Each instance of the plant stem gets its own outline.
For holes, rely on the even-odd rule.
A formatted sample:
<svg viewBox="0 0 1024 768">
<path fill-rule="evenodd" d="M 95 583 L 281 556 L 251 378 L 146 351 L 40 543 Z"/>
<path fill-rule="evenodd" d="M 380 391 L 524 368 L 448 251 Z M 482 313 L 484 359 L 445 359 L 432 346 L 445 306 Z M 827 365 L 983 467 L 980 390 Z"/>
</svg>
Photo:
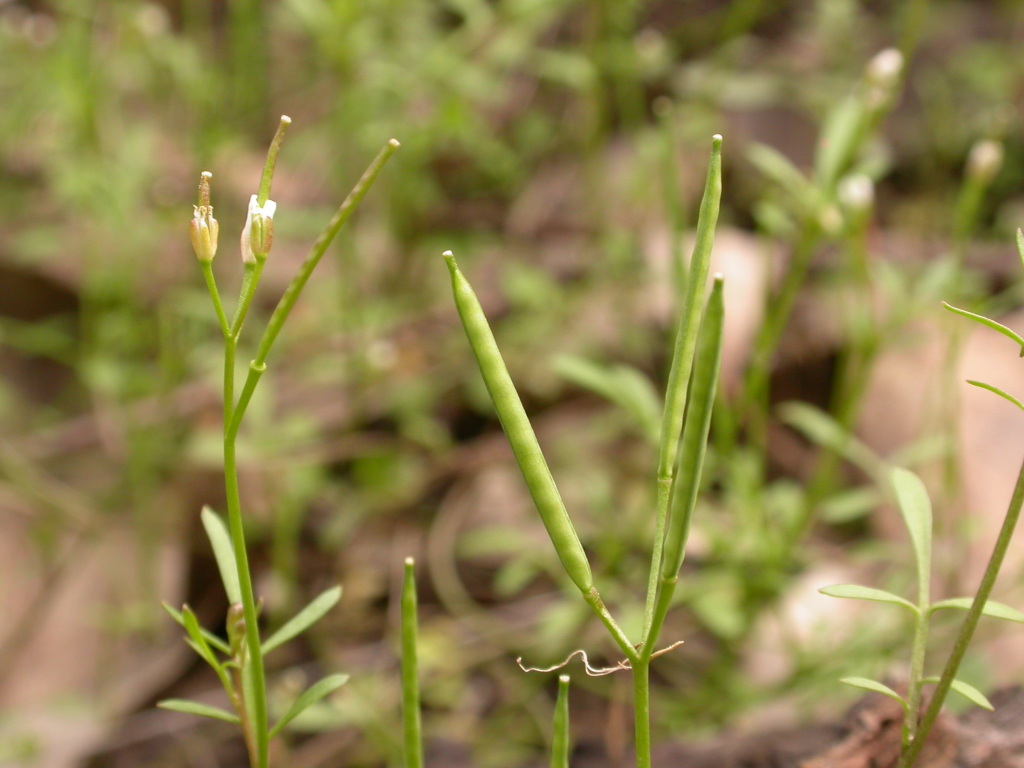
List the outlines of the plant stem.
<svg viewBox="0 0 1024 768">
<path fill-rule="evenodd" d="M 913 640 L 905 715 L 902 736 L 902 750 L 906 750 L 914 736 L 920 714 L 923 675 L 926 652 L 929 621 L 928 599 L 919 600 L 918 610 L 915 616 L 915 631 Z"/>
<path fill-rule="evenodd" d="M 236 562 L 243 609 L 245 641 L 248 656 L 246 665 L 251 676 L 251 690 L 252 712 L 247 713 L 252 727 L 255 746 L 254 768 L 268 768 L 268 751 L 269 735 L 267 715 L 265 677 L 256 606 L 244 537 L 237 472 L 236 445 L 237 429 L 231 430 L 232 419 L 227 418 L 224 425 L 224 458 L 225 484 L 229 529 Z M 234 338 L 226 341 L 225 368 L 225 416 L 229 415 L 234 362 Z"/>
<path fill-rule="evenodd" d="M 226 339 L 230 333 L 230 327 L 226 317 L 219 291 L 216 284 L 211 261 L 200 262 L 205 281 L 212 300 L 221 330 Z"/>
<path fill-rule="evenodd" d="M 355 186 L 339 207 L 312 247 L 303 263 L 280 299 L 260 340 L 256 355 L 250 365 L 249 372 L 233 416 L 234 428 L 236 432 L 260 377 L 265 370 L 266 360 L 274 343 L 310 276 L 338 232 L 355 210 L 391 156 L 400 146 L 397 140 L 391 139 L 377 155 Z"/>
<path fill-rule="evenodd" d="M 557 699 L 553 720 L 553 731 L 550 768 L 569 768 L 570 739 L 569 730 L 569 705 L 568 696 L 570 679 L 568 675 L 559 675 Z"/>
<path fill-rule="evenodd" d="M 420 697 L 419 693 L 417 643 L 417 597 L 415 583 L 414 560 L 410 557 L 405 560 L 404 576 L 401 603 L 401 664 L 402 702 L 405 768 L 423 768 L 424 763 L 421 730 Z"/>
<path fill-rule="evenodd" d="M 650 768 L 651 764 L 650 708 L 649 689 L 649 657 L 638 659 L 632 663 L 632 673 L 634 700 L 636 767 L 641 768 Z"/>
<path fill-rule="evenodd" d="M 929 733 L 936 720 L 958 670 L 964 654 L 972 638 L 983 609 L 988 599 L 1003 561 L 1024 504 L 1024 460 L 1022 462 L 1008 509 L 980 585 L 969 610 L 963 621 L 952 652 L 947 661 L 928 707 L 921 719 L 909 747 L 903 753 L 897 768 L 910 768 L 921 751 Z"/>
<path fill-rule="evenodd" d="M 637 651 L 607 609 L 602 600 L 596 588 L 592 587 L 589 591 L 582 593 L 584 599 L 591 607 L 605 626 L 629 662 L 634 665 L 639 659 Z"/>
</svg>

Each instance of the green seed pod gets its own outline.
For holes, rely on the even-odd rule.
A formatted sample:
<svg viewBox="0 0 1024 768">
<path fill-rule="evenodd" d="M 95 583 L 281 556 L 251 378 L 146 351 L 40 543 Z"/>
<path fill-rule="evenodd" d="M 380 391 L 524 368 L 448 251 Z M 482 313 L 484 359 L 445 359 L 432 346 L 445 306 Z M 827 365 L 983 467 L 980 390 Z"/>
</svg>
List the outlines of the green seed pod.
<svg viewBox="0 0 1024 768">
<path fill-rule="evenodd" d="M 700 329 L 694 361 L 693 376 L 689 392 L 687 412 L 681 438 L 675 477 L 672 489 L 669 521 L 665 536 L 662 560 L 662 579 L 675 579 L 683 561 L 686 541 L 699 487 L 714 401 L 721 358 L 724 321 L 723 280 L 720 275 L 716 275 Z"/>
<path fill-rule="evenodd" d="M 587 558 L 563 503 L 538 442 L 501 355 L 479 301 L 469 283 L 459 270 L 452 253 L 447 251 L 444 256 L 451 275 L 453 295 L 458 312 L 493 404 L 534 502 L 566 572 L 580 590 L 586 594 L 592 587 L 592 574 Z"/>
</svg>

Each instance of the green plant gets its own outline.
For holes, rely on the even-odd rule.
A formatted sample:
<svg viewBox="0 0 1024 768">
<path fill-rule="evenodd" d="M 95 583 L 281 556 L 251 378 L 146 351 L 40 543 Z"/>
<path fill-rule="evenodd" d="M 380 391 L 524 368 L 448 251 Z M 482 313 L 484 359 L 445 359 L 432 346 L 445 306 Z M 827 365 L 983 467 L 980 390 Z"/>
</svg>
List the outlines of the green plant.
<svg viewBox="0 0 1024 768">
<path fill-rule="evenodd" d="M 932 513 L 930 500 L 924 485 L 916 475 L 900 467 L 892 471 L 892 486 L 912 543 L 917 571 L 917 601 L 913 602 L 883 590 L 848 584 L 826 587 L 819 591 L 835 597 L 862 599 L 901 605 L 913 614 L 914 628 L 907 692 L 905 697 L 881 682 L 861 677 L 843 678 L 844 683 L 887 695 L 900 703 L 905 714 L 899 768 L 910 768 L 919 754 L 951 688 L 978 705 L 991 710 L 991 705 L 981 692 L 955 677 L 981 615 L 1024 623 L 1024 614 L 989 598 L 1024 503 L 1024 464 L 1022 464 L 1004 520 L 982 579 L 974 596 L 930 601 L 932 533 Z M 943 609 L 955 609 L 967 611 L 954 645 L 940 676 L 925 676 L 925 666 L 929 625 L 932 614 Z M 1020 347 L 1020 354 L 1024 358 L 1024 337 L 990 318 L 943 303 L 948 310 L 1001 333 Z M 995 386 L 970 380 L 972 385 L 991 391 L 1024 411 L 1024 405 L 1019 400 Z M 921 713 L 922 691 L 925 684 L 935 684 L 935 689 L 926 709 Z M 1017 231 L 1017 249 L 1024 267 L 1024 233 Z"/>
<path fill-rule="evenodd" d="M 403 763 L 406 768 L 423 768 L 424 762 L 420 704 L 418 650 L 418 603 L 415 576 L 415 561 L 411 556 L 405 559 L 401 597 L 400 626 L 403 741 Z M 568 768 L 570 747 L 568 694 L 570 678 L 564 674 L 559 676 L 556 702 L 552 726 L 551 757 L 550 768 Z"/>
<path fill-rule="evenodd" d="M 697 238 L 688 272 L 686 293 L 680 313 L 663 413 L 656 481 L 655 532 L 644 611 L 644 627 L 639 642 L 634 644 L 607 609 L 595 585 L 590 564 L 556 486 L 527 415 L 520 400 L 475 293 L 459 269 L 451 252 L 445 252 L 456 307 L 491 399 L 537 509 L 563 567 L 587 603 L 598 616 L 625 657 L 622 666 L 632 669 L 637 766 L 650 767 L 649 670 L 662 625 L 673 600 L 700 481 L 720 362 L 724 318 L 723 279 L 716 275 L 705 307 L 706 282 L 721 190 L 721 136 L 715 135 L 699 217 Z"/>
<path fill-rule="evenodd" d="M 242 729 L 252 768 L 268 768 L 268 742 L 297 716 L 346 682 L 349 676 L 335 673 L 316 682 L 270 725 L 268 713 L 264 658 L 269 652 L 300 634 L 325 615 L 340 599 L 341 587 L 333 587 L 322 593 L 264 641 L 259 630 L 260 605 L 255 597 L 247 555 L 236 459 L 236 440 L 248 406 L 266 366 L 269 353 L 306 283 L 341 227 L 347 221 L 399 144 L 393 139 L 386 144 L 329 221 L 278 302 L 264 330 L 240 393 L 235 394 L 236 355 L 243 325 L 256 292 L 273 240 L 275 202 L 270 199 L 271 184 L 279 150 L 291 118 L 282 117 L 268 153 L 257 193 L 252 196 L 241 238 L 243 278 L 233 317 L 229 322 L 212 269 L 219 231 L 210 200 L 210 172 L 202 173 L 198 202 L 191 225 L 191 239 L 210 294 L 224 342 L 223 413 L 223 457 L 228 516 L 227 526 L 210 508 L 203 509 L 203 523 L 211 543 L 230 604 L 227 619 L 227 641 L 201 628 L 195 615 L 187 605 L 180 613 L 165 605 L 170 615 L 185 628 L 189 645 L 214 669 L 230 700 L 234 713 L 194 701 L 171 699 L 159 703 L 166 708 L 235 723 Z"/>
</svg>

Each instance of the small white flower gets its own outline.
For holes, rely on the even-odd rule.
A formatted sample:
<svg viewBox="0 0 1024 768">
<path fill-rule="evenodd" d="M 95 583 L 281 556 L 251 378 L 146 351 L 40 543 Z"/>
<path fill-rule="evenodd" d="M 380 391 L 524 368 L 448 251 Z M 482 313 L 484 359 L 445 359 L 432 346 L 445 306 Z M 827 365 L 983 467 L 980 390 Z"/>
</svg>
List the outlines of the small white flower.
<svg viewBox="0 0 1024 768">
<path fill-rule="evenodd" d="M 247 263 L 256 263 L 258 254 L 265 257 L 269 251 L 273 237 L 273 219 L 277 205 L 275 201 L 269 200 L 261 207 L 258 203 L 255 193 L 250 199 L 246 221 L 242 231 L 240 243 L 243 262 Z"/>
</svg>

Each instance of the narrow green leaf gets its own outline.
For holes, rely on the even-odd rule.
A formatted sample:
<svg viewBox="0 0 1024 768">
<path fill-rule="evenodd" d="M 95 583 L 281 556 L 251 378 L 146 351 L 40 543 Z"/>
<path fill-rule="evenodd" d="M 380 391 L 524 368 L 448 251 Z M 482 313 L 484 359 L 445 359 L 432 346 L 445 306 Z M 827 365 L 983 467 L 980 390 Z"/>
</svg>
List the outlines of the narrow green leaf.
<svg viewBox="0 0 1024 768">
<path fill-rule="evenodd" d="M 1018 252 L 1022 267 L 1024 267 L 1024 231 L 1020 228 L 1018 228 L 1015 239 Z"/>
<path fill-rule="evenodd" d="M 1010 606 L 991 600 L 987 600 L 982 610 L 982 614 L 990 617 L 1008 620 L 1024 624 L 1024 613 Z M 969 610 L 975 598 L 969 597 L 962 597 L 943 600 L 935 603 L 930 608 L 930 612 L 945 609 Z"/>
<path fill-rule="evenodd" d="M 994 708 L 990 701 L 975 687 L 959 679 L 954 679 L 951 684 L 951 689 L 955 691 L 967 699 L 973 704 L 989 711 L 994 711 Z M 937 676 L 929 676 L 921 682 L 926 683 L 935 684 L 941 679 Z"/>
<path fill-rule="evenodd" d="M 892 480 L 900 510 L 910 535 L 917 563 L 919 597 L 923 605 L 927 605 L 927 597 L 929 588 L 932 535 L 932 510 L 927 491 L 923 483 L 917 475 L 903 468 L 895 468 L 892 473 Z"/>
<path fill-rule="evenodd" d="M 1024 338 L 1009 328 L 987 317 L 958 308 L 951 305 L 946 302 L 942 302 L 944 307 L 948 310 L 954 313 L 972 320 L 1000 333 L 1017 344 L 1020 348 L 1022 355 L 1024 355 Z"/>
<path fill-rule="evenodd" d="M 848 599 L 860 599 L 894 604 L 904 606 L 917 614 L 918 608 L 907 600 L 892 593 L 883 590 L 852 584 L 840 584 L 822 588 L 817 591 L 823 594 L 834 597 Z"/>
<path fill-rule="evenodd" d="M 321 619 L 327 612 L 337 604 L 341 597 L 342 589 L 340 585 L 331 588 L 323 592 L 265 641 L 262 647 L 264 655 L 297 636 Z"/>
<path fill-rule="evenodd" d="M 759 171 L 774 182 L 796 200 L 800 207 L 800 213 L 809 213 L 820 203 L 820 194 L 815 186 L 788 158 L 770 146 L 755 142 L 747 149 L 747 158 Z"/>
<path fill-rule="evenodd" d="M 1022 410 L 1024 410 L 1024 405 L 1019 400 L 1008 393 L 993 385 L 974 380 L 967 380 L 967 383 L 973 386 L 990 391 L 1006 400 Z"/>
<path fill-rule="evenodd" d="M 225 655 L 230 655 L 231 651 L 229 645 L 221 638 L 205 629 L 201 629 L 202 636 L 208 644 Z M 181 613 L 164 601 L 161 605 L 176 623 L 185 628 L 184 618 Z"/>
<path fill-rule="evenodd" d="M 660 398 L 649 379 L 634 368 L 624 365 L 604 366 L 582 357 L 573 355 L 558 355 L 553 362 L 555 369 L 565 379 L 606 399 L 622 408 L 635 420 L 646 438 L 653 443 L 657 443 L 659 434 L 661 405 Z"/>
<path fill-rule="evenodd" d="M 315 683 L 301 695 L 295 701 L 289 709 L 274 726 L 271 730 L 269 735 L 272 739 L 285 726 L 308 708 L 345 684 L 350 676 L 346 674 L 335 674 L 324 678 Z"/>
<path fill-rule="evenodd" d="M 203 658 L 209 665 L 215 669 L 219 669 L 220 666 L 209 645 L 203 636 L 198 620 L 191 609 L 186 604 L 182 609 L 183 624 L 186 631 L 192 642 L 191 644 L 201 658 Z"/>
<path fill-rule="evenodd" d="M 806 403 L 794 401 L 782 404 L 778 409 L 779 415 L 783 422 L 797 430 L 815 444 L 833 451 L 862 470 L 878 482 L 882 482 L 881 477 L 886 466 L 884 461 L 862 442 L 858 440 L 832 416 L 821 409 Z"/>
<path fill-rule="evenodd" d="M 905 709 L 906 703 L 902 697 L 895 691 L 889 687 L 879 682 L 867 678 L 859 677 L 848 677 L 840 679 L 840 682 L 849 686 L 874 692 L 887 696 L 901 703 Z"/>
<path fill-rule="evenodd" d="M 209 506 L 204 506 L 201 516 L 203 524 L 212 547 L 225 590 L 231 604 L 236 604 L 242 602 L 235 556 L 229 533 L 222 519 Z"/>
<path fill-rule="evenodd" d="M 179 699 L 167 699 L 158 702 L 157 706 L 163 709 L 215 719 L 234 724 L 241 724 L 238 716 L 222 709 L 197 702 Z"/>
</svg>

